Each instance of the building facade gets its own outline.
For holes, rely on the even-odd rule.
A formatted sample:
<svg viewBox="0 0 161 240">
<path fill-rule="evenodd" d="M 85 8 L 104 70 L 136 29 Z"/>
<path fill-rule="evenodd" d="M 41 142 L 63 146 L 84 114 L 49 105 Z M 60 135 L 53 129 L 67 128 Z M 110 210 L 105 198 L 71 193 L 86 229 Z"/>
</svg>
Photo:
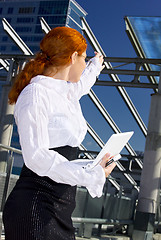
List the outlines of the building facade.
<svg viewBox="0 0 161 240">
<path fill-rule="evenodd" d="M 44 34 L 41 27 L 40 21 L 40 17 L 43 17 L 50 27 L 53 28 L 59 26 L 68 26 L 76 29 L 81 32 L 81 22 L 80 17 L 84 17 L 88 14 L 84 10 L 76 1 L 72 0 L 33 0 L 35 1 L 27 0 L 29 1 L 19 0 L 14 1 L 12 0 L 4 0 L 0 2 L 0 17 L 1 19 L 5 18 L 8 22 L 18 34 L 21 38 L 27 45 L 34 54 L 39 50 L 39 44 Z M 20 54 L 22 53 L 18 47 L 13 41 L 6 33 L 3 29 L 2 20 L 0 23 L 0 53 L 3 54 Z"/>
</svg>

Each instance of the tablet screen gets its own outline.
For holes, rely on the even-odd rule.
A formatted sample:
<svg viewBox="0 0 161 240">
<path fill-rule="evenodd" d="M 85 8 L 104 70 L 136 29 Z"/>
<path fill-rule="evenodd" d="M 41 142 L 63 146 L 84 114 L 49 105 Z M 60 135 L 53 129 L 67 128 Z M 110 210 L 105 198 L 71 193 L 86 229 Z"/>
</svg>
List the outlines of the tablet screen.
<svg viewBox="0 0 161 240">
<path fill-rule="evenodd" d="M 114 134 L 111 136 L 105 145 L 97 156 L 93 163 L 92 162 L 91 168 L 98 164 L 101 160 L 103 156 L 107 153 L 109 153 L 112 155 L 110 156 L 115 156 L 119 154 L 122 150 L 133 134 L 134 133 L 132 130 L 131 132 L 127 132 Z"/>
</svg>

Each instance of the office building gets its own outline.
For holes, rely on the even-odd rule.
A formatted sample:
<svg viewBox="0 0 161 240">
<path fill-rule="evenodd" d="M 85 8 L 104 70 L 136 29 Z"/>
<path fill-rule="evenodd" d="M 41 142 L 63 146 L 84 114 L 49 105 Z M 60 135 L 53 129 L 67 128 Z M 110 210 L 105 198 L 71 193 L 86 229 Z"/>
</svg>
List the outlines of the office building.
<svg viewBox="0 0 161 240">
<path fill-rule="evenodd" d="M 43 17 L 50 27 L 53 28 L 59 26 L 68 26 L 76 29 L 81 32 L 81 22 L 80 17 L 85 17 L 87 14 L 75 0 L 33 0 L 35 1 L 27 0 L 29 1 L 19 0 L 14 1 L 12 0 L 4 0 L 0 2 L 0 15 L 1 19 L 5 18 L 22 39 L 25 42 L 32 52 L 36 52 L 39 51 L 39 44 L 44 35 L 40 23 L 40 17 Z M 10 54 L 18 54 L 22 53 L 16 45 L 8 36 L 3 29 L 2 22 L 0 24 L 0 53 L 3 54 L 9 53 Z"/>
</svg>

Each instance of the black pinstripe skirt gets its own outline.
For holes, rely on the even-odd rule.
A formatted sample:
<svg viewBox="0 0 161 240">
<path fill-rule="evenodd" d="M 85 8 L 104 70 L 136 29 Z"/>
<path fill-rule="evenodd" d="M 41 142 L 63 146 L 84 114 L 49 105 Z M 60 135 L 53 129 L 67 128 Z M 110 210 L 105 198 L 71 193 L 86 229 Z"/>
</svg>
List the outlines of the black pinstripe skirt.
<svg viewBox="0 0 161 240">
<path fill-rule="evenodd" d="M 60 184 L 53 181 L 47 177 L 40 177 L 35 173 L 30 170 L 24 165 L 22 169 L 20 177 L 11 193 L 6 202 L 3 213 L 3 220 L 5 231 L 5 240 L 74 240 L 75 236 L 71 218 L 72 213 L 75 207 L 75 200 L 76 188 L 66 184 Z M 50 150 L 55 150 L 70 160 L 77 158 L 77 152 L 78 148 L 74 148 L 67 146 L 63 147 L 57 148 Z"/>
</svg>

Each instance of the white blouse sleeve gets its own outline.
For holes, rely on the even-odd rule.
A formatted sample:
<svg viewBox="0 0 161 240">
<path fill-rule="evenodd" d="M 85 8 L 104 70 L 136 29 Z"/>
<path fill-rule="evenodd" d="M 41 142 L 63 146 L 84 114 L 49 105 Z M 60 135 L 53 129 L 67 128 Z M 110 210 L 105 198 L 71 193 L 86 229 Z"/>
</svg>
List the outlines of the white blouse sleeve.
<svg viewBox="0 0 161 240">
<path fill-rule="evenodd" d="M 101 69 L 102 71 L 102 66 L 99 61 L 99 58 L 97 57 L 93 57 L 95 58 L 90 59 L 85 69 L 82 74 L 79 82 L 73 84 L 75 89 L 74 88 L 75 94 L 76 92 L 79 100 L 83 95 L 84 95 L 88 94 L 91 88 L 94 84 L 96 80 L 96 78 L 100 73 Z"/>
<path fill-rule="evenodd" d="M 49 149 L 48 123 L 48 117 L 46 107 L 36 101 L 32 104 L 26 103 L 23 98 L 23 104 L 18 104 L 15 109 L 15 117 L 18 128 L 23 157 L 25 163 L 27 167 L 36 173 L 41 176 L 47 176 L 53 180 L 59 183 L 63 183 L 68 184 L 72 186 L 77 185 L 86 187 L 92 197 L 101 197 L 103 188 L 105 181 L 105 176 L 103 168 L 99 165 L 89 172 L 76 164 L 70 162 L 64 157 L 55 151 Z"/>
</svg>

